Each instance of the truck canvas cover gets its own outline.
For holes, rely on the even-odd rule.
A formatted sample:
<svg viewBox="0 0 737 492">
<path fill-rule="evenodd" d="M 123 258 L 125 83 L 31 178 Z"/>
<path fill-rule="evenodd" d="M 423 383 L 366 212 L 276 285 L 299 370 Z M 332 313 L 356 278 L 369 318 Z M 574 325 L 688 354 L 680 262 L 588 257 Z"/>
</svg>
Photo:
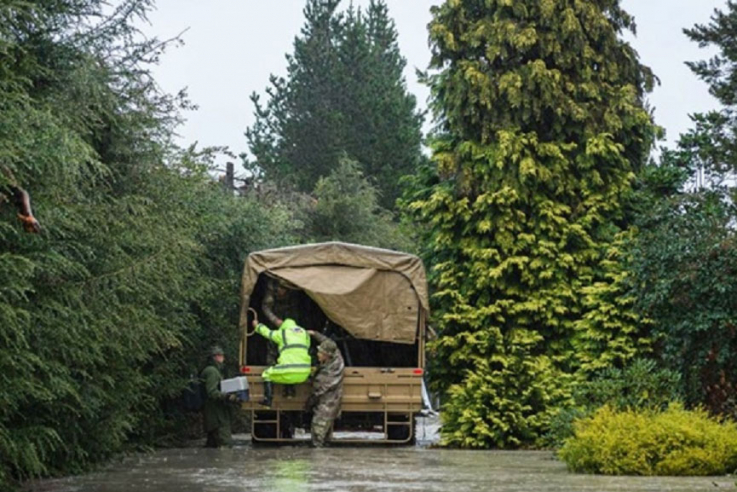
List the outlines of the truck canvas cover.
<svg viewBox="0 0 737 492">
<path fill-rule="evenodd" d="M 303 291 L 319 306 L 330 320 L 341 326 L 353 336 L 359 339 L 411 344 L 416 342 L 419 310 L 429 311 L 427 284 L 424 268 L 420 259 L 413 255 L 382 249 L 337 242 L 330 242 L 266 250 L 250 254 L 245 265 L 242 284 L 241 330 L 247 330 L 246 311 L 260 274 L 265 273 L 270 276 L 282 280 Z"/>
</svg>

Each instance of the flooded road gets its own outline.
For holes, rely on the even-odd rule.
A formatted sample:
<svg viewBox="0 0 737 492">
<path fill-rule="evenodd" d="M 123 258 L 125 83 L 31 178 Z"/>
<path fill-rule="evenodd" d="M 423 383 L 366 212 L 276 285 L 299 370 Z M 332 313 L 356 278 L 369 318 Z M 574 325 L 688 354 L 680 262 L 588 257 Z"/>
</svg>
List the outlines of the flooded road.
<svg viewBox="0 0 737 492">
<path fill-rule="evenodd" d="M 550 452 L 526 451 L 469 451 L 432 449 L 424 446 L 406 447 L 338 447 L 316 450 L 303 446 L 279 447 L 252 447 L 246 436 L 238 436 L 235 448 L 217 450 L 197 448 L 173 449 L 127 458 L 89 475 L 37 482 L 28 485 L 26 490 L 36 492 L 167 492 L 263 491 L 284 492 L 330 491 L 489 491 L 493 492 L 552 491 L 597 491 L 676 491 L 691 492 L 725 490 L 736 490 L 733 477 L 697 478 L 631 477 L 610 477 L 568 474 L 564 464 L 556 460 Z"/>
<path fill-rule="evenodd" d="M 50 492 L 130 492 L 270 491 L 279 492 L 337 491 L 491 491 L 495 492 L 548 491 L 689 491 L 735 490 L 732 479 L 726 477 L 710 478 L 667 478 L 587 476 L 569 474 L 563 465 L 546 452 L 455 451 L 414 448 L 336 448 L 321 450 L 306 448 L 255 448 L 246 446 L 222 450 L 188 449 L 160 451 L 155 454 L 127 459 L 98 473 L 39 483 L 28 490 Z"/>
</svg>

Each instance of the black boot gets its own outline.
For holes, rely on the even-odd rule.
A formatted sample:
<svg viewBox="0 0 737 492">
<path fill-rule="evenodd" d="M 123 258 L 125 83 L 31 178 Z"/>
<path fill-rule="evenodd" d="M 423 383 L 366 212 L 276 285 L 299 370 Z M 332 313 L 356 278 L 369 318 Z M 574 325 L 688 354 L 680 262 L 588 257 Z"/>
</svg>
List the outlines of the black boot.
<svg viewBox="0 0 737 492">
<path fill-rule="evenodd" d="M 294 385 L 284 385 L 284 388 L 283 393 L 284 397 L 290 399 L 295 397 L 296 395 L 296 389 Z"/>
<path fill-rule="evenodd" d="M 269 381 L 264 381 L 264 398 L 261 402 L 262 406 L 263 405 L 271 408 L 273 391 L 272 388 L 272 383 Z"/>
</svg>

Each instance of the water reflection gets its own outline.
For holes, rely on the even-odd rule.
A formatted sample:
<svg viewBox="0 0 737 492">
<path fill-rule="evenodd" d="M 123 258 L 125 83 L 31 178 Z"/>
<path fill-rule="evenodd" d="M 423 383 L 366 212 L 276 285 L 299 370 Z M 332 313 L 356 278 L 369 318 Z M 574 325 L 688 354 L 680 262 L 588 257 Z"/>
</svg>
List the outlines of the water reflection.
<svg viewBox="0 0 737 492">
<path fill-rule="evenodd" d="M 309 472 L 311 468 L 311 463 L 303 459 L 294 459 L 285 461 L 279 460 L 273 460 L 268 464 L 270 465 L 265 472 L 266 476 L 266 490 L 289 492 L 305 492 L 310 490 L 309 477 Z"/>
</svg>

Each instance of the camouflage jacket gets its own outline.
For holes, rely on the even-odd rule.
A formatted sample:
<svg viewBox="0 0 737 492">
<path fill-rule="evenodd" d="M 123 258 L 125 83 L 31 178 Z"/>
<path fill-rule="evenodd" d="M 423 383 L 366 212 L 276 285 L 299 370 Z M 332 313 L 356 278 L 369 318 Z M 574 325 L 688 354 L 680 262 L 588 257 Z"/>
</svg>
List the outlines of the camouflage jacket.
<svg viewBox="0 0 737 492">
<path fill-rule="evenodd" d="M 296 319 L 298 312 L 296 300 L 296 296 L 289 293 L 279 298 L 276 294 L 279 285 L 279 281 L 275 279 L 271 279 L 267 285 L 266 293 L 262 302 L 262 312 L 267 320 L 272 326 L 276 327 L 280 326 L 279 320 L 281 315 L 282 319 L 291 318 Z M 267 344 L 267 356 L 266 365 L 271 366 L 277 364 L 278 350 L 274 344 Z M 276 313 L 281 314 L 278 317 Z"/>
<path fill-rule="evenodd" d="M 340 406 L 343 390 L 344 368 L 344 362 L 340 352 L 338 349 L 330 359 L 319 365 L 313 379 L 313 387 L 312 392 L 306 406 L 313 411 L 315 417 L 330 420 L 336 418 L 340 411 Z M 327 339 L 327 337 L 316 332 L 314 336 L 319 343 Z"/>
</svg>

